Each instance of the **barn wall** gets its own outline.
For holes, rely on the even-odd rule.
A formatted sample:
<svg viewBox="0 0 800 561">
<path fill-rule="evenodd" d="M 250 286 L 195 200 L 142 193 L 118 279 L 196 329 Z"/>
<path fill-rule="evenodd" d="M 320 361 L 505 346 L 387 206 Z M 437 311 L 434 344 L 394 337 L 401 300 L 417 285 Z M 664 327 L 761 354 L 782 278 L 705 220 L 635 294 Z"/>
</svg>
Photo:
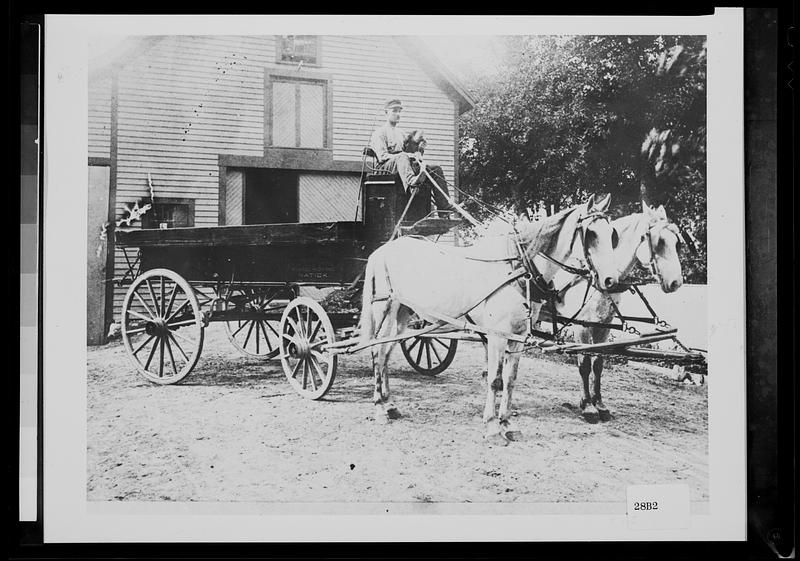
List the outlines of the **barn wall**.
<svg viewBox="0 0 800 561">
<path fill-rule="evenodd" d="M 195 201 L 195 226 L 217 226 L 219 218 L 219 155 L 265 157 L 265 69 L 286 72 L 294 67 L 275 63 L 275 37 L 178 36 L 164 38 L 121 69 L 118 79 L 116 165 L 116 216 L 122 216 L 126 205 L 148 197 L 151 185 L 155 197 L 190 198 Z M 442 166 L 449 183 L 453 182 L 455 130 L 454 126 L 455 104 L 391 37 L 366 37 L 324 36 L 321 40 L 321 67 L 303 67 L 305 74 L 317 73 L 331 78 L 332 102 L 332 156 L 337 161 L 361 161 L 361 149 L 368 143 L 372 130 L 384 121 L 383 102 L 392 97 L 402 97 L 405 107 L 400 127 L 424 129 L 429 145 L 426 157 Z M 90 156 L 110 156 L 108 136 L 111 121 L 110 78 L 90 84 Z M 127 268 L 124 256 L 118 248 L 115 255 L 115 276 L 121 277 Z M 114 296 L 114 318 L 118 316 L 125 290 L 117 289 Z M 300 201 L 303 209 L 321 208 L 317 200 Z M 319 197 L 324 189 L 307 188 L 303 191 Z M 318 216 L 317 210 L 305 216 Z"/>
<path fill-rule="evenodd" d="M 88 157 L 93 158 L 110 158 L 111 122 L 111 78 L 104 78 L 90 82 L 88 92 L 89 115 L 88 120 Z"/>
</svg>

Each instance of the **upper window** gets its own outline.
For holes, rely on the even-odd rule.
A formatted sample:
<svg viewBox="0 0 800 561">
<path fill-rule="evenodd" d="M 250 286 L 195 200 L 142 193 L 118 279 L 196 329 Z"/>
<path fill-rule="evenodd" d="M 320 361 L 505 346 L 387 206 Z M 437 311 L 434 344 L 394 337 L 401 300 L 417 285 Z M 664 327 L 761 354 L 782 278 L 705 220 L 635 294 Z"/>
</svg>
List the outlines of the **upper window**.
<svg viewBox="0 0 800 561">
<path fill-rule="evenodd" d="M 311 35 L 287 35 L 285 36 L 278 36 L 278 46 L 277 53 L 279 62 L 296 63 L 301 62 L 312 65 L 319 65 L 319 37 Z"/>
<path fill-rule="evenodd" d="M 267 74 L 267 97 L 266 115 L 268 120 L 267 133 L 267 145 L 273 147 L 296 148 L 329 148 L 330 142 L 329 138 L 330 134 L 329 82 L 325 79 L 281 75 Z"/>
</svg>

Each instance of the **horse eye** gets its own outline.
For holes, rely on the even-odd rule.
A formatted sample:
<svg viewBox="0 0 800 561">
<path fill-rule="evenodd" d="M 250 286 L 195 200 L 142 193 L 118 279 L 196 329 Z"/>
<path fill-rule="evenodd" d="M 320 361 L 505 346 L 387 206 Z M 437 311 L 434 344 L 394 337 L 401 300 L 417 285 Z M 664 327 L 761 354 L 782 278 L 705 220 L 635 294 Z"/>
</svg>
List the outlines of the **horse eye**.
<svg viewBox="0 0 800 561">
<path fill-rule="evenodd" d="M 587 230 L 585 236 L 585 241 L 584 239 L 585 244 L 587 247 L 592 246 L 595 244 L 597 237 L 597 233 L 592 230 Z"/>
</svg>

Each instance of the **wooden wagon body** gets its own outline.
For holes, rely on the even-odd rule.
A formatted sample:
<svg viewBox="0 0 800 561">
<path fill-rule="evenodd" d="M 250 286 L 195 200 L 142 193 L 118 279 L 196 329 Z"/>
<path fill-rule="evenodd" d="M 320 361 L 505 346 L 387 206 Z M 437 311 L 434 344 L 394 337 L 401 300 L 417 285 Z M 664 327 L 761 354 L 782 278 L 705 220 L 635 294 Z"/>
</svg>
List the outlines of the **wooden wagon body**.
<svg viewBox="0 0 800 561">
<path fill-rule="evenodd" d="M 267 359 L 280 358 L 290 379 L 302 396 L 319 399 L 329 388 L 335 374 L 336 356 L 332 356 L 326 367 L 315 361 L 319 376 L 304 371 L 302 380 L 293 379 L 297 372 L 292 357 L 298 353 L 297 345 L 285 342 L 302 330 L 308 340 L 322 335 L 332 344 L 337 334 L 354 333 L 359 315 L 352 305 L 346 310 L 326 310 L 315 300 L 301 297 L 303 286 L 359 288 L 368 255 L 395 235 L 442 235 L 460 222 L 431 212 L 431 200 L 421 197 L 407 198 L 396 175 L 364 173 L 359 207 L 361 219 L 349 222 L 263 224 L 234 226 L 151 229 L 117 229 L 114 243 L 122 249 L 130 267 L 118 284 L 129 285 L 122 311 L 122 335 L 130 358 L 139 372 L 152 382 L 171 385 L 186 376 L 195 366 L 202 349 L 204 328 L 211 322 L 223 322 L 230 341 L 243 354 Z M 306 348 L 304 357 L 312 356 Z"/>
</svg>

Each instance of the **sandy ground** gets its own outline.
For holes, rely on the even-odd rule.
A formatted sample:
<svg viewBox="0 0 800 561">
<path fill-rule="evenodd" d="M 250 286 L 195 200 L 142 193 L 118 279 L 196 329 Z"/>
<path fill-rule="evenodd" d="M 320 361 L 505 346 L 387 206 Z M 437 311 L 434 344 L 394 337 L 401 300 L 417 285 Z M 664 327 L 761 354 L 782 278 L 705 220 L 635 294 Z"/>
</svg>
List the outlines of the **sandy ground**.
<svg viewBox="0 0 800 561">
<path fill-rule="evenodd" d="M 474 343 L 462 344 L 450 369 L 432 379 L 413 372 L 397 348 L 392 357 L 392 392 L 404 417 L 384 426 L 373 421 L 372 384 L 368 351 L 340 358 L 336 381 L 325 399 L 316 402 L 302 398 L 290 388 L 278 361 L 263 361 L 238 355 L 219 324 L 212 324 L 206 331 L 206 342 L 198 366 L 179 385 L 157 386 L 140 377 L 130 365 L 121 342 L 88 349 L 87 499 L 95 501 L 445 502 L 624 502 L 627 485 L 653 483 L 686 483 L 693 501 L 708 501 L 707 385 L 687 385 L 621 364 L 606 367 L 603 397 L 613 416 L 610 421 L 590 424 L 578 412 L 580 382 L 576 367 L 559 358 L 523 357 L 515 395 L 516 422 L 525 439 L 500 448 L 485 444 L 481 419 L 484 391 L 481 377 L 483 349 Z"/>
</svg>

